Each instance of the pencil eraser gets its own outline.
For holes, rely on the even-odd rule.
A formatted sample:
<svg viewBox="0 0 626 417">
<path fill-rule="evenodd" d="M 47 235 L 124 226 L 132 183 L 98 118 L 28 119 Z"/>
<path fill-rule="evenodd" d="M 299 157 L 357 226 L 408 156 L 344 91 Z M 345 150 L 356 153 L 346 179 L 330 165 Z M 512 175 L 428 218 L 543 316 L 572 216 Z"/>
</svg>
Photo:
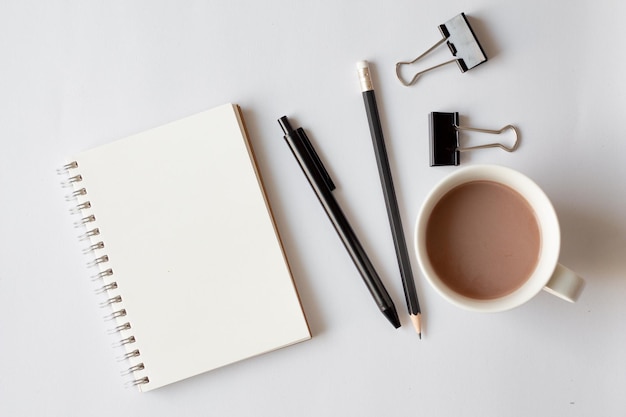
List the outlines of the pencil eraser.
<svg viewBox="0 0 626 417">
<path fill-rule="evenodd" d="M 356 65 L 358 70 L 365 69 L 369 67 L 368 61 L 364 60 L 360 61 L 358 61 Z"/>
</svg>

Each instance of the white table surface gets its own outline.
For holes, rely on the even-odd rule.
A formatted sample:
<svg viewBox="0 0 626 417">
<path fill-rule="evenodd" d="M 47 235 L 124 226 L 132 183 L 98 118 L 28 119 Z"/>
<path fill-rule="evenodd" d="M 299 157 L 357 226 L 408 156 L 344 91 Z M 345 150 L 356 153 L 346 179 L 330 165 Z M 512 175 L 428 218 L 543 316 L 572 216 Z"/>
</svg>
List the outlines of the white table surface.
<svg viewBox="0 0 626 417">
<path fill-rule="evenodd" d="M 0 4 L 0 295 L 0 415 L 109 416 L 117 415 L 308 416 L 334 415 L 377 416 L 626 416 L 626 334 L 624 330 L 626 283 L 626 142 L 622 123 L 626 114 L 626 60 L 623 56 L 625 2 L 617 0 L 581 1 L 508 0 L 444 1 L 321 1 L 166 2 L 162 1 L 56 2 L 5 1 Z M 312 340 L 144 394 L 125 388 L 119 364 L 85 263 L 56 169 L 73 153 L 227 102 L 242 105 L 313 336 Z M 462 165 L 493 163 L 513 167 L 533 178 L 549 195 L 560 218 L 562 230 L 561 261 L 587 279 L 587 288 L 577 304 L 569 304 L 543 292 L 515 311 L 488 315 L 462 311 L 439 297 L 418 272 L 412 242 L 408 241 L 424 316 L 424 339 L 419 341 L 408 319 L 355 67 L 362 58 L 371 62 L 404 228 L 410 240 L 417 211 L 430 187 L 457 167 L 428 167 L 428 112 L 458 111 L 464 124 L 495 129 L 513 123 L 523 134 L 519 151 L 509 154 L 494 148 L 462 155 Z M 381 315 L 287 147 L 276 120 L 285 114 L 307 130 L 338 186 L 335 193 L 379 271 L 400 312 L 403 326 L 396 331 Z M 454 64 L 425 75 L 410 89 L 395 80 L 394 62 L 413 58 L 440 39 L 437 26 L 465 11 L 490 60 L 463 75 Z M 425 64 L 450 58 L 444 48 Z M 492 140 L 471 135 L 470 141 Z"/>
</svg>

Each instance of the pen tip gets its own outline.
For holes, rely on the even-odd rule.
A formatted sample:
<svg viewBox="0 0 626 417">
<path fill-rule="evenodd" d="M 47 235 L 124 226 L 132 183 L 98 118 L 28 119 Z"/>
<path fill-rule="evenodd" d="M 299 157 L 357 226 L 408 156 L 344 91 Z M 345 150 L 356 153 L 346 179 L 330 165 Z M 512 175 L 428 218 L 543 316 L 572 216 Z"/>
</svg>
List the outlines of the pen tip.
<svg viewBox="0 0 626 417">
<path fill-rule="evenodd" d="M 356 62 L 356 66 L 358 70 L 364 69 L 369 67 L 368 61 L 364 60 L 363 60 Z"/>
<path fill-rule="evenodd" d="M 393 307 L 389 307 L 384 310 L 382 310 L 383 313 L 396 329 L 402 326 L 401 325 L 401 324 L 395 308 L 392 306 Z"/>
</svg>

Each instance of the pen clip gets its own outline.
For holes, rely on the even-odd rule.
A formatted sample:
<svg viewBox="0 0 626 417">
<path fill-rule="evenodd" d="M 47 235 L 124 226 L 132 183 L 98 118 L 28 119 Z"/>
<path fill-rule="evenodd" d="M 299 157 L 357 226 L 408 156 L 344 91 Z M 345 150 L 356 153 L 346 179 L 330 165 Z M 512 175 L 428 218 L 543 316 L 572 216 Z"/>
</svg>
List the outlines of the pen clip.
<svg viewBox="0 0 626 417">
<path fill-rule="evenodd" d="M 305 132 L 302 128 L 298 128 L 296 132 L 301 139 L 304 146 L 307 152 L 311 157 L 314 162 L 316 169 L 320 175 L 324 183 L 331 192 L 336 188 L 329 174 L 323 164 L 319 156 L 313 147 L 308 137 Z"/>
</svg>

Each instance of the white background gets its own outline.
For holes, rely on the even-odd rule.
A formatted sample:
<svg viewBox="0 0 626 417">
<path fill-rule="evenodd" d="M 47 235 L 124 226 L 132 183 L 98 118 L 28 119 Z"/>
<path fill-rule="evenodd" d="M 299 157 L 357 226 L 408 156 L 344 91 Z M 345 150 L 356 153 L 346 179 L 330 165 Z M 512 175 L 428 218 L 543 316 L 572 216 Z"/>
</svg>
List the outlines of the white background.
<svg viewBox="0 0 626 417">
<path fill-rule="evenodd" d="M 109 1 L 41 2 L 4 0 L 0 8 L 0 415 L 111 416 L 115 415 L 316 416 L 323 415 L 506 416 L 626 416 L 625 272 L 626 268 L 626 145 L 623 122 L 626 108 L 626 61 L 623 56 L 625 2 L 617 0 L 583 1 L 508 0 L 444 1 L 247 1 L 217 2 Z M 55 170 L 76 152 L 225 103 L 241 104 L 314 339 L 145 394 L 127 388 L 106 326 L 80 244 Z M 429 168 L 427 114 L 432 111 L 459 111 L 463 124 L 493 129 L 513 122 L 523 134 L 519 150 L 511 155 L 495 148 L 463 155 L 462 165 L 493 163 L 516 168 L 534 179 L 549 194 L 562 223 L 561 261 L 587 279 L 587 288 L 577 304 L 570 304 L 543 293 L 514 311 L 489 315 L 465 312 L 443 301 L 422 278 L 409 242 L 424 319 L 424 340 L 418 340 L 408 318 L 354 63 L 362 59 L 370 60 L 406 236 L 411 239 L 416 213 L 430 187 L 457 167 Z M 307 130 L 337 185 L 335 194 L 377 267 L 400 313 L 403 327 L 396 331 L 381 315 L 287 147 L 276 120 L 285 114 Z M 465 11 L 490 60 L 463 75 L 454 64 L 425 75 L 410 89 L 395 80 L 394 62 L 413 58 L 441 38 L 436 26 Z M 445 47 L 433 57 L 436 62 L 450 58 Z M 114 167 L 132 174 L 133 166 Z M 492 140 L 471 135 L 470 141 Z"/>
</svg>

